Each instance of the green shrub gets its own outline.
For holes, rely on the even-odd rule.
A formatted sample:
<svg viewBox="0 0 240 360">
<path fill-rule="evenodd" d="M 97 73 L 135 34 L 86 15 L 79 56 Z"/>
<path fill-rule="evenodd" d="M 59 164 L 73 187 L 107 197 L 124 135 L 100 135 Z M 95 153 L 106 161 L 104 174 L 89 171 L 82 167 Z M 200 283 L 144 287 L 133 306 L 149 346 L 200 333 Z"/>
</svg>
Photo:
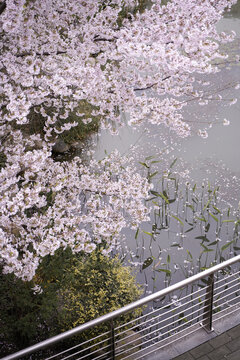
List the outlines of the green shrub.
<svg viewBox="0 0 240 360">
<path fill-rule="evenodd" d="M 23 282 L 22 280 L 18 279 L 12 274 L 3 275 L 1 270 L 0 279 L 0 342 L 1 346 L 0 353 L 3 355 L 7 353 L 16 351 L 29 345 L 41 339 L 40 334 L 44 330 L 39 327 L 38 315 L 41 311 L 42 301 L 42 296 L 35 296 L 32 290 L 33 284 L 32 282 Z"/>
<path fill-rule="evenodd" d="M 98 253 L 94 252 L 88 256 L 84 263 L 77 257 L 65 275 L 64 286 L 60 289 L 59 298 L 61 307 L 61 311 L 58 316 L 59 324 L 62 328 L 62 330 L 66 330 L 86 322 L 90 320 L 117 309 L 138 299 L 141 293 L 140 287 L 136 285 L 135 277 L 132 274 L 130 268 L 123 266 L 118 259 L 110 259 Z M 124 321 L 130 320 L 134 314 L 124 316 Z"/>
<path fill-rule="evenodd" d="M 11 353 L 81 324 L 125 305 L 138 299 L 141 293 L 139 286 L 135 283 L 135 278 L 128 267 L 123 266 L 118 259 L 111 259 L 96 252 L 88 255 L 78 254 L 74 255 L 69 248 L 64 251 L 59 249 L 54 256 L 46 256 L 41 265 L 34 280 L 42 287 L 43 293 L 34 295 L 33 290 L 34 282 L 23 282 L 12 274 L 0 275 L 0 341 L 3 345 L 1 354 Z M 124 321 L 128 321 L 140 313 L 141 310 L 124 317 Z M 105 325 L 90 333 L 91 335 L 105 330 Z M 77 341 L 88 339 L 89 333 L 85 333 Z"/>
</svg>

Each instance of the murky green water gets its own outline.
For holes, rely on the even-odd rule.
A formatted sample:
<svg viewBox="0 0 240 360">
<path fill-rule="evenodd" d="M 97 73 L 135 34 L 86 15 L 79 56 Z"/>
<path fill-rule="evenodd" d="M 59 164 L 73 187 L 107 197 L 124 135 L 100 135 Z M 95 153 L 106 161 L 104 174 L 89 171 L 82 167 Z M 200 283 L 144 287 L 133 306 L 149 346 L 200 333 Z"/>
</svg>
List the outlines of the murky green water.
<svg viewBox="0 0 240 360">
<path fill-rule="evenodd" d="M 140 171 L 147 173 L 147 167 L 138 164 L 148 157 L 154 157 L 144 162 L 151 167 L 150 173 L 159 172 L 151 178 L 155 185 L 156 193 L 151 195 L 155 208 L 150 222 L 142 225 L 137 234 L 129 230 L 124 233 L 125 241 L 121 244 L 120 251 L 125 257 L 125 262 L 130 263 L 136 268 L 137 278 L 140 282 L 146 285 L 146 293 L 158 290 L 170 283 L 191 275 L 210 265 L 215 262 L 219 262 L 236 254 L 240 248 L 239 210 L 240 192 L 240 89 L 240 62 L 235 61 L 236 55 L 240 55 L 240 0 L 233 10 L 218 24 L 219 31 L 226 31 L 235 30 L 237 36 L 234 42 L 227 45 L 226 50 L 230 56 L 226 64 L 220 64 L 221 72 L 210 76 L 206 79 L 210 85 L 205 87 L 207 97 L 218 92 L 222 95 L 222 100 L 211 100 L 205 107 L 193 102 L 185 109 L 184 120 L 192 124 L 193 132 L 189 138 L 181 139 L 164 127 L 145 124 L 135 130 L 126 126 L 119 131 L 119 136 L 113 136 L 103 131 L 97 139 L 95 156 L 100 159 L 104 156 L 105 151 L 110 152 L 116 148 L 123 154 L 129 154 L 133 155 Z M 207 129 L 208 133 L 208 139 L 201 139 L 197 134 L 198 128 Z M 234 99 L 238 99 L 237 103 L 231 106 L 226 106 Z M 229 126 L 223 126 L 224 118 L 231 122 Z M 161 161 L 150 165 L 151 161 Z M 204 76 L 199 79 L 204 81 Z"/>
</svg>

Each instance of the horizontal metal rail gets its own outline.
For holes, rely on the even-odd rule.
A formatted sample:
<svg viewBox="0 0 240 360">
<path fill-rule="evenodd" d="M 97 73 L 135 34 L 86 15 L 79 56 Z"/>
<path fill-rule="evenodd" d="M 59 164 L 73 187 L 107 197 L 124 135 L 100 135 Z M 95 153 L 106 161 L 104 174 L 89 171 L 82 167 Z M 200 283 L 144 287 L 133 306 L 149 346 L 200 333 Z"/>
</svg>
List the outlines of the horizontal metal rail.
<svg viewBox="0 0 240 360">
<path fill-rule="evenodd" d="M 212 321 L 213 304 L 214 300 L 213 290 L 214 274 L 221 270 L 234 264 L 240 261 L 240 255 L 239 255 L 232 258 L 210 268 L 177 283 L 157 292 L 132 303 L 112 312 L 58 335 L 10 355 L 4 357 L 0 360 L 10 360 L 19 359 L 28 355 L 47 348 L 62 341 L 70 338 L 92 328 L 107 322 L 112 324 L 108 334 L 106 331 L 102 336 L 107 335 L 106 343 L 104 339 L 100 341 L 104 345 L 103 347 L 109 350 L 109 359 L 115 359 L 115 339 L 118 335 L 115 331 L 127 325 L 123 325 L 114 327 L 113 323 L 115 319 L 125 314 L 143 306 L 153 301 L 158 300 L 172 293 L 177 290 L 184 288 L 204 278 L 208 278 L 209 283 L 204 288 L 206 292 L 202 295 L 203 301 L 196 298 L 192 301 L 192 307 L 195 306 L 194 301 L 197 299 L 202 307 L 202 311 L 201 315 L 203 319 L 203 324 L 207 327 L 211 327 Z M 84 344 L 80 344 L 63 351 L 56 355 L 50 356 L 49 359 L 54 358 L 59 355 L 64 354 L 68 351 L 75 349 L 77 350 L 78 346 L 82 346 Z M 135 320 L 139 322 L 139 327 L 142 323 L 138 320 L 149 317 L 149 313 L 140 317 Z M 194 311 L 186 316 L 194 315 L 193 319 L 194 321 L 197 311 Z M 197 291 L 186 296 L 179 300 L 185 299 L 189 296 L 193 296 Z M 155 327 L 159 326 L 157 321 L 151 326 Z M 147 335 L 147 329 L 140 330 L 140 333 L 145 331 Z M 150 334 L 154 333 L 154 330 L 149 329 Z M 92 340 L 102 338 L 99 335 Z M 200 316 L 200 312 L 196 317 L 197 321 Z M 157 329 L 162 337 L 161 331 L 160 333 L 161 328 Z M 159 310 L 154 310 L 153 313 L 157 312 Z M 103 356 L 98 354 L 100 359 Z M 174 310 L 172 310 L 173 316 L 174 318 Z M 107 341 L 111 341 L 108 346 Z M 137 324 L 132 327 L 136 328 Z M 142 350 L 138 350 L 137 352 L 144 351 Z M 227 297 L 227 289 L 225 294 Z M 174 305 L 173 301 L 170 305 Z M 169 332 L 174 331 L 175 330 L 169 330 Z M 176 305 L 176 310 L 179 305 Z M 165 306 L 161 309 L 167 308 Z M 180 307 L 185 305 L 181 304 Z M 181 319 L 175 321 L 181 321 Z M 123 344 L 121 347 L 124 348 Z M 98 353 L 97 349 L 95 352 Z"/>
</svg>

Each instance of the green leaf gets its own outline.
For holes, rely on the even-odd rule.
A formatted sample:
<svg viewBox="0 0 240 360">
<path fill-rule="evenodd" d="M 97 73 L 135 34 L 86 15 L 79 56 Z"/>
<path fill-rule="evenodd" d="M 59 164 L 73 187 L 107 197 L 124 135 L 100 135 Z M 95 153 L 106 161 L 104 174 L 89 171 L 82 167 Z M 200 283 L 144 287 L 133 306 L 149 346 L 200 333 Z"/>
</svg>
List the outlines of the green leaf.
<svg viewBox="0 0 240 360">
<path fill-rule="evenodd" d="M 153 156 L 149 156 L 144 159 L 147 161 L 153 159 L 154 159 L 155 156 L 151 155 Z"/>
<path fill-rule="evenodd" d="M 169 200 L 168 199 L 164 194 L 160 192 L 158 196 L 160 196 L 165 202 L 169 204 Z"/>
<path fill-rule="evenodd" d="M 212 249 L 206 249 L 202 252 L 206 253 L 204 252 L 211 252 L 215 250 Z"/>
<path fill-rule="evenodd" d="M 201 221 L 206 222 L 206 219 L 204 217 L 200 218 L 201 217 L 197 217 L 195 218 Z"/>
<path fill-rule="evenodd" d="M 152 257 L 148 257 L 144 262 L 142 266 L 142 270 L 146 269 L 148 267 L 152 264 L 153 260 Z"/>
<path fill-rule="evenodd" d="M 201 243 L 200 245 L 204 248 L 204 252 L 210 252 L 214 250 L 212 249 L 208 249 L 205 245 Z"/>
<path fill-rule="evenodd" d="M 211 193 L 212 192 L 211 188 L 211 185 L 209 181 L 208 182 L 208 192 Z"/>
<path fill-rule="evenodd" d="M 138 228 L 135 234 L 135 239 L 137 239 L 139 232 L 139 228 Z"/>
<path fill-rule="evenodd" d="M 217 222 L 218 222 L 218 218 L 210 212 L 209 211 L 209 215 Z"/>
<path fill-rule="evenodd" d="M 160 163 L 162 161 L 160 160 L 156 161 L 158 160 L 154 161 L 151 161 L 151 164 Z"/>
<path fill-rule="evenodd" d="M 195 184 L 192 191 L 195 192 L 196 188 L 196 184 Z"/>
<path fill-rule="evenodd" d="M 168 253 L 167 258 L 167 263 L 170 263 L 171 259 L 170 260 L 170 255 Z"/>
<path fill-rule="evenodd" d="M 186 231 L 184 232 L 187 233 L 193 230 L 195 228 L 192 227 L 190 228 Z"/>
<path fill-rule="evenodd" d="M 203 213 L 204 211 L 208 206 L 209 208 L 209 205 L 211 201 L 210 198 L 204 207 L 203 209 Z"/>
<path fill-rule="evenodd" d="M 156 269 L 156 271 L 161 272 L 165 272 L 169 277 L 171 275 L 171 271 L 167 269 Z"/>
<path fill-rule="evenodd" d="M 149 180 L 150 179 L 156 175 L 157 173 L 158 175 L 158 171 L 157 171 L 153 173 L 148 176 Z"/>
<path fill-rule="evenodd" d="M 232 222 L 235 222 L 235 220 L 231 219 L 227 219 L 222 221 L 224 223 Z"/>
<path fill-rule="evenodd" d="M 176 157 L 172 163 L 171 162 L 170 168 L 172 168 L 175 164 L 177 160 L 177 159 Z"/>
<path fill-rule="evenodd" d="M 180 313 L 182 314 L 179 314 L 178 318 L 181 320 L 177 321 L 180 323 L 181 321 L 188 322 L 187 318 L 185 316 L 184 318 L 184 313 Z"/>
<path fill-rule="evenodd" d="M 216 241 L 212 242 L 209 244 L 208 245 L 208 246 L 212 246 L 217 244 L 219 241 Z"/>
<path fill-rule="evenodd" d="M 153 190 L 152 190 L 149 192 L 155 196 L 160 197 L 165 201 L 165 202 L 169 204 L 169 201 L 166 193 L 166 191 L 164 196 L 164 193 L 159 192 L 161 193 L 159 193 Z"/>
<path fill-rule="evenodd" d="M 159 193 L 153 190 L 152 190 L 149 192 L 155 196 L 159 196 Z"/>
<path fill-rule="evenodd" d="M 142 232 L 150 236 L 153 236 L 153 234 L 149 232 L 145 231 Z"/>
<path fill-rule="evenodd" d="M 208 223 L 205 228 L 205 232 L 208 232 L 210 227 L 210 223 Z"/>
<path fill-rule="evenodd" d="M 143 162 L 139 162 L 139 164 L 140 164 L 147 168 L 148 170 L 150 168 L 147 164 Z"/>
<path fill-rule="evenodd" d="M 191 253 L 188 249 L 187 252 L 191 259 L 193 259 L 193 258 Z"/>
<path fill-rule="evenodd" d="M 221 212 L 217 207 L 213 205 L 212 207 L 219 213 L 221 213 Z"/>
<path fill-rule="evenodd" d="M 151 201 L 154 203 L 154 201 L 152 201 L 152 200 L 156 199 L 155 195 L 154 197 L 149 198 L 144 201 L 148 202 Z M 155 202 L 156 203 L 154 204 L 158 206 L 159 204 Z"/>
<path fill-rule="evenodd" d="M 163 194 L 168 200 L 168 195 L 166 191 L 164 190 L 163 189 Z"/>
<path fill-rule="evenodd" d="M 228 243 L 227 243 L 221 247 L 221 251 L 223 251 L 229 247 L 234 241 L 233 239 L 232 241 L 231 241 Z"/>
<path fill-rule="evenodd" d="M 194 238 L 197 239 L 198 239 L 209 242 L 210 240 L 205 236 L 198 236 Z"/>
<path fill-rule="evenodd" d="M 170 215 L 175 219 L 183 226 L 184 226 L 184 223 L 180 220 L 182 219 L 180 219 L 176 216 L 172 214 Z"/>
</svg>

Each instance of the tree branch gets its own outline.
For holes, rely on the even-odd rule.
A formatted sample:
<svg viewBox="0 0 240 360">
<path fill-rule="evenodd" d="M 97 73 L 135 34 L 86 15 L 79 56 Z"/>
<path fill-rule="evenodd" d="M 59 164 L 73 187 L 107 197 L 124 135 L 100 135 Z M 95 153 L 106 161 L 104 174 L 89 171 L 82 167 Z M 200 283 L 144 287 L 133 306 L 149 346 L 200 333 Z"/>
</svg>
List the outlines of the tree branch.
<svg viewBox="0 0 240 360">
<path fill-rule="evenodd" d="M 137 91 L 146 90 L 151 88 L 155 85 L 157 85 L 157 81 L 156 83 L 154 83 L 146 87 L 142 88 L 135 88 L 132 90 Z M 172 76 L 168 76 L 164 78 L 161 80 L 164 81 L 170 78 Z"/>
<path fill-rule="evenodd" d="M 68 52 L 66 51 L 58 51 L 55 53 L 51 53 L 45 52 L 41 53 L 37 53 L 34 55 L 41 56 L 45 56 L 58 55 L 65 54 Z M 26 52 L 24 53 L 16 54 L 17 57 L 21 57 L 30 56 L 34 54 L 30 52 Z"/>
<path fill-rule="evenodd" d="M 98 37 L 94 38 L 95 43 L 96 42 L 101 41 L 105 41 L 112 42 L 116 40 L 118 38 L 105 38 Z"/>
<path fill-rule="evenodd" d="M 0 16 L 2 14 L 6 7 L 6 1 L 4 1 L 0 3 Z"/>
</svg>

